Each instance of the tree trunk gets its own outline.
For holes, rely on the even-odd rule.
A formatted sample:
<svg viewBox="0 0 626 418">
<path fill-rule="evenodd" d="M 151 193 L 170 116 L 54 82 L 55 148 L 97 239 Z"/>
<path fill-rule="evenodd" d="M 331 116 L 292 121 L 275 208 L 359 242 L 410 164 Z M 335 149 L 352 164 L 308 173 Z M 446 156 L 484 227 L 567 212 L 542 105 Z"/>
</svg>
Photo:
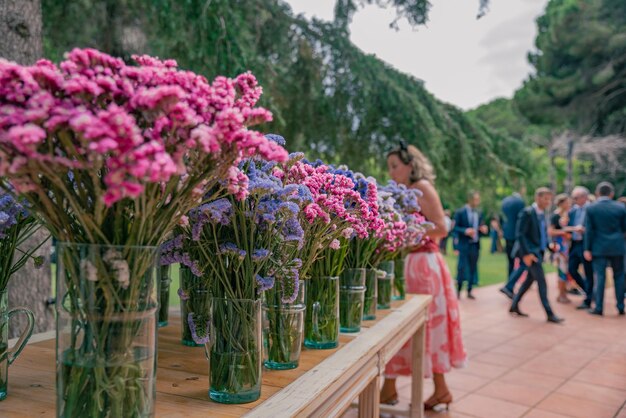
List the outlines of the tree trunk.
<svg viewBox="0 0 626 418">
<path fill-rule="evenodd" d="M 38 59 L 42 57 L 42 20 L 40 0 L 0 0 L 0 57 L 25 65 L 33 64 Z M 23 269 L 14 275 L 8 285 L 10 306 L 26 306 L 34 312 L 36 320 L 35 332 L 40 332 L 52 329 L 54 325 L 54 313 L 52 308 L 47 306 L 46 302 L 51 296 L 51 271 L 49 259 L 52 244 L 48 241 L 37 251 L 36 255 L 42 255 L 46 261 L 41 269 L 35 269 L 32 262 L 28 262 Z M 13 318 L 13 325 L 10 329 L 10 336 L 16 336 L 25 324 L 24 318 L 19 316 Z M 27 248 L 36 245 L 48 235 L 46 230 L 38 230 L 26 244 Z"/>
<path fill-rule="evenodd" d="M 0 57 L 26 65 L 35 63 L 37 59 L 42 58 L 42 26 L 41 5 L 40 0 L 0 0 Z"/>
</svg>

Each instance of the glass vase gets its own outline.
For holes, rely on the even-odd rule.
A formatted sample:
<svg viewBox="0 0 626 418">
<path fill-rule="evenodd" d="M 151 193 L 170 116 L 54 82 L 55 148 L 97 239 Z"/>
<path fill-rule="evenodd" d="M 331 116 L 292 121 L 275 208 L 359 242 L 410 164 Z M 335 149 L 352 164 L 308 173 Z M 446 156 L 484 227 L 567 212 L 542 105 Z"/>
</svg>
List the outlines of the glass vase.
<svg viewBox="0 0 626 418">
<path fill-rule="evenodd" d="M 393 273 L 388 273 L 382 270 L 379 270 L 378 281 L 378 309 L 387 309 L 391 308 L 391 294 L 393 290 Z"/>
<path fill-rule="evenodd" d="M 264 357 L 264 366 L 269 369 L 282 370 L 298 368 L 303 339 L 305 303 L 305 282 L 301 280 L 299 284 L 298 295 L 292 303 L 283 303 L 279 282 L 271 289 L 264 292 L 262 309 L 263 313 L 263 335 Z"/>
<path fill-rule="evenodd" d="M 378 280 L 379 274 L 377 269 L 366 269 L 365 272 L 366 279 L 365 280 L 365 290 L 363 312 L 363 320 L 376 320 L 376 314 L 378 298 Z"/>
<path fill-rule="evenodd" d="M 57 335 L 56 342 L 57 364 L 57 417 L 154 417 L 156 386 L 156 337 L 158 302 L 157 261 L 157 247 L 113 246 L 89 244 L 58 243 L 57 290 Z"/>
<path fill-rule="evenodd" d="M 181 300 L 180 306 L 181 312 L 181 341 L 183 345 L 191 347 L 201 347 L 205 345 L 197 335 L 192 327 L 196 323 L 202 323 L 206 321 L 209 310 L 210 295 L 206 281 L 202 278 L 194 275 L 190 269 L 181 265 L 180 270 L 180 288 L 179 293 Z"/>
<path fill-rule="evenodd" d="M 345 269 L 341 276 L 340 293 L 340 332 L 352 333 L 360 331 L 361 322 L 364 312 L 364 301 L 366 290 L 366 269 Z"/>
<path fill-rule="evenodd" d="M 305 297 L 306 304 L 305 317 L 305 331 L 304 346 L 311 349 L 328 349 L 337 348 L 339 341 L 339 277 L 315 277 L 307 280 L 307 287 Z"/>
<path fill-rule="evenodd" d="M 406 294 L 405 289 L 404 266 L 404 257 L 399 257 L 394 262 L 394 270 L 393 293 L 392 300 L 404 300 Z"/>
<path fill-rule="evenodd" d="M 163 327 L 168 325 L 169 309 L 169 300 L 171 280 L 170 269 L 170 264 L 165 266 L 160 266 L 159 271 L 159 283 L 160 281 L 159 300 L 158 327 Z"/>
<path fill-rule="evenodd" d="M 216 402 L 231 404 L 238 404 L 256 401 L 260 397 L 261 389 L 262 347 L 261 306 L 261 300 L 211 298 L 210 302 L 211 322 L 210 340 L 205 346 L 209 362 L 209 397 Z"/>
<path fill-rule="evenodd" d="M 31 310 L 23 307 L 17 307 L 12 309 L 8 309 L 8 291 L 4 290 L 0 292 L 0 401 L 4 400 L 7 396 L 8 384 L 8 368 L 17 358 L 25 346 L 32 334 L 34 323 L 34 316 Z M 8 343 L 8 330 L 11 316 L 21 313 L 27 316 L 28 323 L 26 328 L 20 336 L 18 341 L 15 345 L 12 350 L 9 350 Z"/>
</svg>

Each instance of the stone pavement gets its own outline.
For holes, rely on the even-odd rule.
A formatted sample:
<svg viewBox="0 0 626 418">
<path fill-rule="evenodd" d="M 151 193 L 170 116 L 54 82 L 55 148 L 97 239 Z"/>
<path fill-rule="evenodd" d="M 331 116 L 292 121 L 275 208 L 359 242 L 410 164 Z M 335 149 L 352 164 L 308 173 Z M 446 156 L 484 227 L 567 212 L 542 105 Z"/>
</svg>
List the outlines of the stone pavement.
<svg viewBox="0 0 626 418">
<path fill-rule="evenodd" d="M 573 303 L 565 305 L 556 302 L 556 275 L 549 276 L 549 298 L 555 313 L 567 320 L 561 325 L 547 323 L 535 285 L 529 290 L 520 306 L 521 311 L 530 314 L 529 318 L 512 317 L 508 314 L 509 300 L 498 291 L 499 285 L 476 289 L 477 300 L 461 299 L 462 325 L 469 362 L 468 368 L 453 371 L 446 376 L 454 398 L 449 411 L 427 413 L 427 417 L 448 418 L 572 418 L 626 418 L 626 317 L 617 315 L 613 287 L 606 290 L 604 317 L 593 316 L 584 311 L 574 310 L 583 297 L 570 295 Z M 398 382 L 400 401 L 407 405 L 410 397 L 410 381 L 400 378 Z M 425 399 L 432 393 L 432 381 L 425 382 Z"/>
</svg>

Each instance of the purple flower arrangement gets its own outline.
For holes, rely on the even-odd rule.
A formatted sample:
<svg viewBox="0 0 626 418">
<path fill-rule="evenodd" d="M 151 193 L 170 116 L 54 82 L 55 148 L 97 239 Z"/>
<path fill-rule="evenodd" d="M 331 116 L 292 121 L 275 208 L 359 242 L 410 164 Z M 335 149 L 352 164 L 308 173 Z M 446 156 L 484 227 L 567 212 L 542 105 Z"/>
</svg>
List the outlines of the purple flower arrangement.
<svg viewBox="0 0 626 418">
<path fill-rule="evenodd" d="M 5 291 L 10 278 L 31 259 L 36 267 L 41 267 L 44 261 L 42 256 L 37 257 L 33 256 L 34 252 L 44 243 L 42 242 L 26 251 L 19 248 L 27 239 L 29 239 L 39 226 L 33 217 L 29 214 L 27 202 L 18 200 L 11 192 L 0 188 L 0 292 Z"/>
</svg>

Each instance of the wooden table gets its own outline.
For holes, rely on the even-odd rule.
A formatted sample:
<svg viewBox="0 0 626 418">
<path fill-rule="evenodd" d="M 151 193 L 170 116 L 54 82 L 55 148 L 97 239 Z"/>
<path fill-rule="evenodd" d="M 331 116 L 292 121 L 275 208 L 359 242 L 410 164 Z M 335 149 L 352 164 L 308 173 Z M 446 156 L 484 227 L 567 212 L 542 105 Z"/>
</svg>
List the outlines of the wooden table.
<svg viewBox="0 0 626 418">
<path fill-rule="evenodd" d="M 422 417 L 422 363 L 425 322 L 431 297 L 422 295 L 408 295 L 407 300 L 393 303 L 392 309 L 378 311 L 376 321 L 365 321 L 363 330 L 357 334 L 341 334 L 339 348 L 331 350 L 303 350 L 299 368 L 286 371 L 264 371 L 261 399 L 253 403 L 238 405 L 223 405 L 208 400 L 208 367 L 203 348 L 184 347 L 180 343 L 180 326 L 178 317 L 171 318 L 170 325 L 159 330 L 159 352 L 157 378 L 157 395 L 156 416 L 161 417 L 245 417 L 273 418 L 299 416 L 328 417 L 341 416 L 358 396 L 359 418 L 378 417 L 381 410 L 412 417 Z M 55 416 L 55 347 L 54 332 L 34 335 L 17 361 L 9 369 L 8 398 L 0 403 L 0 417 Z M 386 362 L 410 339 L 413 343 L 413 377 L 411 411 L 402 411 L 395 407 L 382 406 L 379 411 L 379 385 Z"/>
</svg>

